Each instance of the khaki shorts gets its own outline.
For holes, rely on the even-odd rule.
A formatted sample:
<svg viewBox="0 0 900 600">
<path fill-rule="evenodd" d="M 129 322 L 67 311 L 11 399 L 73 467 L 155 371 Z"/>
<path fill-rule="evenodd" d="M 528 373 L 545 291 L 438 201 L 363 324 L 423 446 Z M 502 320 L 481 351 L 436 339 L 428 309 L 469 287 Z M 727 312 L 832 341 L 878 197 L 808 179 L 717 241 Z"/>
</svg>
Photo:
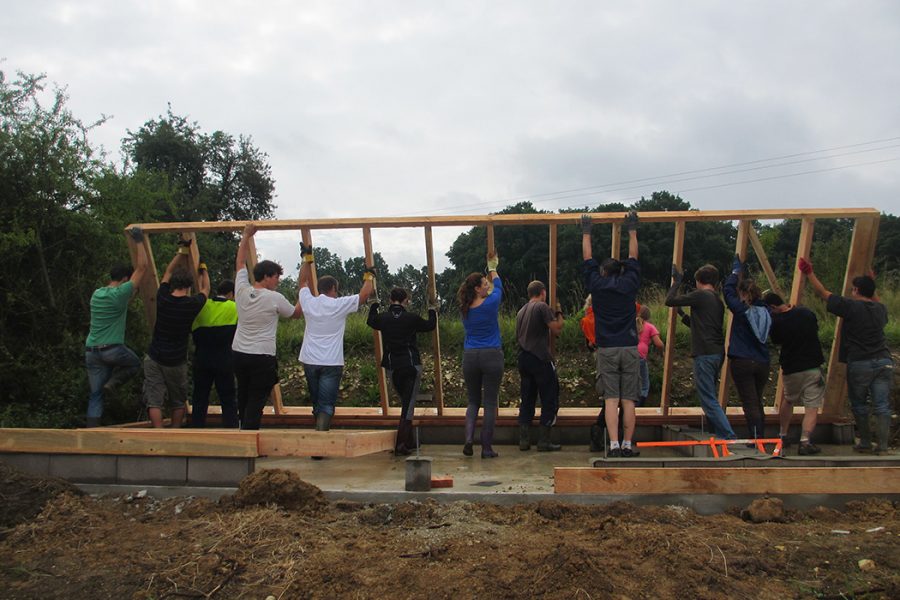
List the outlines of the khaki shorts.
<svg viewBox="0 0 900 600">
<path fill-rule="evenodd" d="M 144 357 L 144 373 L 143 396 L 144 402 L 148 408 L 162 408 L 167 394 L 170 405 L 173 409 L 184 408 L 187 399 L 188 379 L 187 362 L 177 366 L 166 366 L 158 363 L 148 356 Z"/>
<path fill-rule="evenodd" d="M 640 358 L 636 346 L 632 347 L 602 348 L 596 349 L 597 381 L 596 388 L 598 392 L 607 399 L 622 399 L 637 402 L 639 398 L 640 384 Z"/>
<path fill-rule="evenodd" d="M 825 380 L 820 368 L 783 375 L 783 385 L 785 401 L 794 406 L 801 402 L 805 408 L 819 408 L 823 406 L 825 391 Z"/>
</svg>

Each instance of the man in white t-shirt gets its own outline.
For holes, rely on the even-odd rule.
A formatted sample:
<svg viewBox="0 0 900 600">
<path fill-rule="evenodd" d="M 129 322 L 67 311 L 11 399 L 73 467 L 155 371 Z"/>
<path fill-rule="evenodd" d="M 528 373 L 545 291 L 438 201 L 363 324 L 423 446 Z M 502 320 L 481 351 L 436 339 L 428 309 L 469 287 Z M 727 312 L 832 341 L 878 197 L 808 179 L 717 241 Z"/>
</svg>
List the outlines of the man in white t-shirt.
<svg viewBox="0 0 900 600">
<path fill-rule="evenodd" d="M 235 296 L 238 315 L 237 327 L 232 344 L 235 377 L 237 381 L 238 412 L 241 429 L 254 430 L 259 429 L 264 406 L 274 386 L 278 381 L 278 366 L 276 356 L 276 334 L 279 317 L 296 319 L 303 315 L 299 301 L 295 306 L 276 290 L 283 271 L 281 266 L 273 261 L 265 260 L 258 263 L 253 270 L 254 283 L 251 284 L 246 265 L 250 242 L 257 229 L 251 222 L 245 226 L 236 259 Z"/>
<path fill-rule="evenodd" d="M 344 364 L 343 341 L 346 319 L 365 303 L 374 290 L 374 272 L 368 268 L 364 274 L 364 282 L 358 294 L 339 298 L 337 280 L 326 275 L 317 280 L 319 295 L 314 296 L 309 288 L 311 265 L 313 258 L 312 248 L 301 243 L 302 262 L 299 279 L 299 300 L 305 319 L 305 331 L 299 359 L 303 364 L 316 422 L 316 430 L 328 431 L 334 412 Z"/>
</svg>

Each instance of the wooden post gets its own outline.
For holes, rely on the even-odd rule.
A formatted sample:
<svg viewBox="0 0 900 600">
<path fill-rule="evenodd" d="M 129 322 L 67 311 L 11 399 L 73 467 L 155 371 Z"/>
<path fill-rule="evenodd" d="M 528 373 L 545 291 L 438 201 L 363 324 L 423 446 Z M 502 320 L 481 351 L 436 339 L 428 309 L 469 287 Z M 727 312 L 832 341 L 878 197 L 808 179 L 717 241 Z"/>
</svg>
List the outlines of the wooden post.
<svg viewBox="0 0 900 600">
<path fill-rule="evenodd" d="M 660 402 L 660 413 L 668 416 L 669 408 L 669 395 L 671 388 L 672 365 L 675 351 L 675 337 L 678 318 L 676 307 L 670 307 L 668 311 L 667 324 L 667 338 L 664 352 L 663 375 Z M 676 221 L 675 228 L 672 263 L 681 271 L 683 263 L 683 250 L 685 235 L 685 221 Z"/>
<path fill-rule="evenodd" d="M 617 260 L 620 258 L 621 252 L 621 225 L 619 222 L 611 223 L 612 228 L 611 241 L 611 257 Z"/>
<path fill-rule="evenodd" d="M 851 292 L 853 278 L 870 271 L 874 257 L 875 247 L 880 220 L 880 216 L 864 218 L 857 218 L 854 227 L 842 293 L 845 297 Z M 846 408 L 844 400 L 846 396 L 846 364 L 838 361 L 841 341 L 841 328 L 843 324 L 843 318 L 837 318 L 835 325 L 835 336 L 829 359 L 826 386 L 826 397 L 822 414 L 840 415 Z"/>
<path fill-rule="evenodd" d="M 487 248 L 488 254 L 496 252 L 494 232 L 494 227 L 492 223 L 488 223 L 486 226 Z"/>
<path fill-rule="evenodd" d="M 388 392 L 385 371 L 381 365 L 383 354 L 382 341 L 381 332 L 373 329 L 373 337 L 377 372 L 381 405 L 382 415 L 387 417 L 388 411 Z M 365 254 L 365 263 L 368 268 L 374 267 L 374 256 L 372 248 L 371 233 L 371 228 L 363 227 L 363 235 Z M 374 280 L 372 284 L 378 284 Z"/>
<path fill-rule="evenodd" d="M 555 313 L 557 303 L 559 302 L 557 286 L 557 225 L 552 223 L 549 228 L 548 277 L 548 292 L 547 299 L 551 308 Z M 552 333 L 549 337 L 549 342 L 551 355 L 555 355 L 556 337 Z"/>
<path fill-rule="evenodd" d="M 309 264 L 309 289 L 313 296 L 318 296 L 317 279 L 317 272 L 315 262 Z M 312 246 L 311 232 L 309 228 L 302 228 L 301 233 L 303 243 L 309 246 Z"/>
<path fill-rule="evenodd" d="M 768 259 L 757 233 L 753 227 L 748 227 L 749 240 L 760 263 L 766 276 L 770 289 L 774 292 L 783 297 L 783 294 L 777 280 L 774 272 Z"/>
<path fill-rule="evenodd" d="M 442 415 L 444 410 L 442 380 L 442 372 L 440 342 L 440 317 L 438 314 L 438 324 L 435 328 L 432 335 L 434 371 L 434 396 L 437 407 L 437 411 L 438 415 Z M 425 226 L 424 230 L 425 234 L 426 254 L 428 277 L 428 290 L 427 295 L 430 303 L 436 304 L 437 297 L 436 288 L 436 277 L 434 259 L 432 231 L 431 226 Z"/>
<path fill-rule="evenodd" d="M 785 299 L 789 304 L 796 306 L 800 301 L 802 297 L 805 283 L 805 278 L 799 269 L 797 260 L 800 257 L 809 257 L 812 244 L 815 220 L 811 218 L 807 218 L 802 220 L 796 256 L 792 271 L 793 270 L 791 290 L 789 298 Z M 779 369 L 775 398 L 775 406 L 778 410 L 784 400 L 783 377 L 783 372 Z"/>
<path fill-rule="evenodd" d="M 155 326 L 156 314 L 156 300 L 160 282 L 152 251 L 149 234 L 145 232 L 142 245 L 144 250 L 147 262 L 147 268 L 144 276 L 141 282 L 139 282 L 139 293 L 144 307 L 146 320 L 148 325 L 148 329 L 152 332 Z M 132 260 L 132 264 L 136 265 L 138 245 L 126 231 L 126 238 Z"/>
<path fill-rule="evenodd" d="M 725 335 L 725 354 L 720 375 L 719 397 L 719 401 L 724 409 L 727 405 L 728 389 L 731 380 L 730 375 L 729 361 L 727 353 L 728 349 L 733 321 L 733 314 L 728 310 L 726 305 L 727 319 L 727 325 Z M 746 260 L 750 223 L 748 220 L 740 220 L 738 226 L 735 252 L 740 258 L 742 262 Z"/>
<path fill-rule="evenodd" d="M 185 231 L 180 233 L 181 238 L 192 242 L 189 247 L 189 260 L 193 282 L 193 292 L 196 293 L 199 291 L 199 274 L 198 269 L 200 261 L 200 256 L 196 234 L 193 232 Z"/>
</svg>

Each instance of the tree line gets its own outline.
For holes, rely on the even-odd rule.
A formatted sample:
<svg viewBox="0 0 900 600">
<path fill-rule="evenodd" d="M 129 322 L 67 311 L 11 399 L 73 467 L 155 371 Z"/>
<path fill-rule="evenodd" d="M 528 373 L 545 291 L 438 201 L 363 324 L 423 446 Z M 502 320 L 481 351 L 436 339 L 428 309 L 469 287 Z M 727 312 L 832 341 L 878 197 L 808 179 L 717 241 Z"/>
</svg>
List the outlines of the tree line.
<svg viewBox="0 0 900 600">
<path fill-rule="evenodd" d="M 204 131 L 199 124 L 174 113 L 171 108 L 123 138 L 120 161 L 111 160 L 90 143 L 91 132 L 105 121 L 83 122 L 68 109 L 66 91 L 48 83 L 43 75 L 0 73 L 0 375 L 0 426 L 73 426 L 88 397 L 82 349 L 90 320 L 89 300 L 94 289 L 106 283 L 109 266 L 130 260 L 121 230 L 131 222 L 259 220 L 273 218 L 275 182 L 267 156 L 248 136 Z M 507 308 L 514 310 L 525 301 L 525 289 L 532 279 L 548 280 L 548 228 L 540 226 L 497 227 L 495 233 Z M 558 227 L 558 278 L 561 302 L 567 312 L 576 311 L 582 304 L 580 231 L 575 222 L 581 212 L 666 211 L 692 210 L 689 202 L 664 190 L 628 206 L 616 203 L 570 208 L 572 226 Z M 450 266 L 435 277 L 443 312 L 454 314 L 456 287 L 469 272 L 485 270 L 486 231 L 475 226 L 458 237 L 447 251 Z M 688 274 L 709 261 L 725 273 L 733 254 L 736 229 L 732 223 L 700 222 L 687 225 L 684 255 Z M 853 224 L 850 219 L 817 220 L 813 254 L 821 278 L 832 290 L 840 286 Z M 674 224 L 647 223 L 640 226 L 640 256 L 647 290 L 666 287 L 669 282 Z M 775 271 L 789 280 L 799 233 L 799 221 L 756 226 Z M 374 256 L 381 298 L 396 284 L 409 289 L 416 308 L 425 307 L 427 269 L 407 264 L 393 270 L 376 251 Z M 233 233 L 201 233 L 197 240 L 214 283 L 230 276 L 238 237 Z M 345 292 L 357 289 L 362 279 L 364 257 L 342 258 L 323 247 L 314 249 L 318 273 L 336 276 Z M 900 218 L 882 215 L 877 252 L 879 272 L 900 271 Z M 138 350 L 145 348 L 150 337 L 138 303 L 132 303 L 128 320 L 127 342 Z M 597 224 L 593 233 L 596 256 L 610 252 L 611 227 Z M 166 257 L 175 252 L 175 237 L 158 236 L 153 240 L 156 257 Z M 527 201 L 500 210 L 504 213 L 542 213 Z M 127 404 L 109 406 L 114 418 L 132 420 Z M 283 284 L 288 295 L 296 295 L 295 282 L 287 278 Z M 297 265 L 283 265 L 290 274 Z"/>
</svg>

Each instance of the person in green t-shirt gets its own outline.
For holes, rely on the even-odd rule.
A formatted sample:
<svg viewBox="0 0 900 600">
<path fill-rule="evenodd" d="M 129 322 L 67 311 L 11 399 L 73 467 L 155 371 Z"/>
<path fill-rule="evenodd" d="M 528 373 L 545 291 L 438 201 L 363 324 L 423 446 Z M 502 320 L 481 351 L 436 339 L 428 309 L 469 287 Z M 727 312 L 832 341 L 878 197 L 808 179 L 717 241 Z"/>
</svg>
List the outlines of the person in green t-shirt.
<svg viewBox="0 0 900 600">
<path fill-rule="evenodd" d="M 94 292 L 90 301 L 91 319 L 90 330 L 85 343 L 85 361 L 90 389 L 86 420 L 87 427 L 99 426 L 103 411 L 103 394 L 112 390 L 135 374 L 140 366 L 140 358 L 124 343 L 127 308 L 147 269 L 147 260 L 143 245 L 143 232 L 138 228 L 133 228 L 130 232 L 131 237 L 138 242 L 135 267 L 125 264 L 116 265 L 111 269 L 109 283 Z"/>
</svg>

